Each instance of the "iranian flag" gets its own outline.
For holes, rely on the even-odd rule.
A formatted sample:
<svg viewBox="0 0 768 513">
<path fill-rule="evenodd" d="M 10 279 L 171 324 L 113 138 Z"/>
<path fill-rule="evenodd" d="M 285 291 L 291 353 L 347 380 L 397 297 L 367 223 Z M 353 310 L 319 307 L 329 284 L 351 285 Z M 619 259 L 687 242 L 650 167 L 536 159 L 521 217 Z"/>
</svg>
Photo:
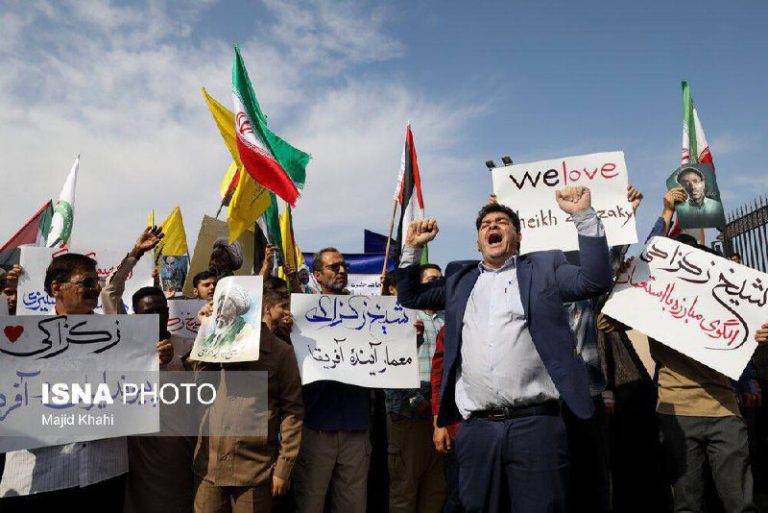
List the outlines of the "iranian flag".
<svg viewBox="0 0 768 513">
<path fill-rule="evenodd" d="M 238 151 L 244 168 L 253 179 L 282 198 L 293 207 L 299 195 L 299 189 L 303 188 L 306 176 L 305 168 L 311 156 L 293 147 L 268 129 L 266 117 L 261 110 L 238 47 L 235 46 L 235 58 L 232 74 L 232 90 L 234 103 L 235 125 Z"/>
<path fill-rule="evenodd" d="M 401 251 L 405 244 L 405 240 L 410 222 L 424 217 L 424 206 L 419 169 L 410 123 L 406 126 L 406 135 L 401 160 L 397 184 L 394 195 L 394 199 L 400 206 L 400 217 L 398 225 L 397 239 Z M 421 258 L 423 263 L 428 260 L 426 246 Z M 395 260 L 399 262 L 399 254 Z"/>
<path fill-rule="evenodd" d="M 53 215 L 53 208 L 52 201 L 49 200 L 46 204 L 39 209 L 0 249 L 0 252 L 10 251 L 22 245 L 45 246 L 50 228 Z"/>
<path fill-rule="evenodd" d="M 78 155 L 65 182 L 55 206 L 50 231 L 48 234 L 46 247 L 66 246 L 69 241 L 73 224 L 75 192 L 78 171 L 79 169 L 80 155 Z"/>
<path fill-rule="evenodd" d="M 697 163 L 714 165 L 709 146 L 690 93 L 690 89 L 687 81 L 682 81 L 684 114 L 681 164 L 695 164 Z"/>
</svg>

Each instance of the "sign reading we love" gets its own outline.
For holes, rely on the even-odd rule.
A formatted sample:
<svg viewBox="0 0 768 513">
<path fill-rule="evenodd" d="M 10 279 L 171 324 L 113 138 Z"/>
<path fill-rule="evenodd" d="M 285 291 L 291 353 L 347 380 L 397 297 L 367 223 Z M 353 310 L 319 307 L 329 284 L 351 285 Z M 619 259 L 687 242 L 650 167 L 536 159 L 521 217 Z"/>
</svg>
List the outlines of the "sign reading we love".
<svg viewBox="0 0 768 513">
<path fill-rule="evenodd" d="M 578 233 L 574 225 L 573 217 L 560 209 L 556 200 L 556 191 L 568 186 L 583 186 L 590 189 L 593 208 L 602 222 L 610 246 L 637 243 L 634 212 L 627 198 L 628 174 L 623 152 L 607 152 L 542 161 L 496 168 L 492 170 L 493 190 L 499 202 L 509 207 L 520 215 L 522 238 L 520 253 L 557 249 L 568 251 L 579 249 Z"/>
</svg>

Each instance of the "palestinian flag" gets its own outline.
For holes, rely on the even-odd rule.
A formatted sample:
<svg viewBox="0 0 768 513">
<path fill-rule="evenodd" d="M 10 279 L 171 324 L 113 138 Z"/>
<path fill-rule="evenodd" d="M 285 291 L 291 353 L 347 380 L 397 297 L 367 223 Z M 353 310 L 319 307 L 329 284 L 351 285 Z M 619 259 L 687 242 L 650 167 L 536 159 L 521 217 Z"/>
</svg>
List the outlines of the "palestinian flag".
<svg viewBox="0 0 768 513">
<path fill-rule="evenodd" d="M 46 247 L 66 246 L 70 240 L 73 223 L 74 211 L 75 190 L 80 160 L 80 156 L 78 155 L 65 182 L 55 206 L 50 232 L 48 234 Z"/>
<path fill-rule="evenodd" d="M 424 207 L 418 163 L 410 123 L 406 128 L 406 136 L 402 154 L 399 174 L 394 196 L 394 200 L 400 205 L 400 218 L 398 224 L 397 239 L 398 243 L 397 247 L 396 262 L 399 262 L 400 253 L 405 244 L 405 240 L 410 222 L 424 217 Z M 422 256 L 422 262 L 426 261 L 428 252 L 426 246 Z"/>
<path fill-rule="evenodd" d="M 691 96 L 689 86 L 687 81 L 682 81 L 684 114 L 681 164 L 697 164 L 697 163 L 714 165 L 712 157 L 708 143 Z"/>
<path fill-rule="evenodd" d="M 267 126 L 266 117 L 261 110 L 240 53 L 239 47 L 235 46 L 235 58 L 232 74 L 232 87 L 237 143 L 240 159 L 246 171 L 256 181 L 279 196 L 294 207 L 300 190 L 304 186 L 306 175 L 305 168 L 311 156 L 293 147 L 273 133 Z"/>
<path fill-rule="evenodd" d="M 49 232 L 53 215 L 53 206 L 52 201 L 48 201 L 45 205 L 38 210 L 0 249 L 0 252 L 10 251 L 22 245 L 44 246 Z"/>
</svg>

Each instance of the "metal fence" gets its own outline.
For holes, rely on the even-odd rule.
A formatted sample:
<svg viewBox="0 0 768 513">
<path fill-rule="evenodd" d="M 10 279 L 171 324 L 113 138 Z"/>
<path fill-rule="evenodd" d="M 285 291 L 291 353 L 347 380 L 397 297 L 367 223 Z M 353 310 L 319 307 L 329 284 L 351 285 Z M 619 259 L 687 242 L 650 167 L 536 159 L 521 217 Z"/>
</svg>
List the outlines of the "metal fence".
<svg viewBox="0 0 768 513">
<path fill-rule="evenodd" d="M 752 202 L 742 206 L 731 212 L 726 217 L 727 224 L 722 236 L 722 240 L 716 243 L 725 256 L 730 256 L 736 253 L 740 254 L 743 264 L 763 272 L 768 272 L 768 197 L 759 197 Z"/>
</svg>

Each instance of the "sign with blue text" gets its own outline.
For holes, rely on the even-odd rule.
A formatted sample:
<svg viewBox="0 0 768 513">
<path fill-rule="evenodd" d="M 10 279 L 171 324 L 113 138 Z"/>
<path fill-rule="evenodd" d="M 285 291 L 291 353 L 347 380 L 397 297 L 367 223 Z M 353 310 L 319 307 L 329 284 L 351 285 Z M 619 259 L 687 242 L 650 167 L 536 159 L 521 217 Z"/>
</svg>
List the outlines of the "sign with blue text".
<svg viewBox="0 0 768 513">
<path fill-rule="evenodd" d="M 412 312 L 399 305 L 396 298 L 391 296 L 363 296 L 304 294 L 291 294 L 291 311 L 294 318 L 294 325 L 291 337 L 304 384 L 320 380 L 331 380 L 372 388 L 419 388 L 419 382 L 415 319 Z"/>
</svg>

